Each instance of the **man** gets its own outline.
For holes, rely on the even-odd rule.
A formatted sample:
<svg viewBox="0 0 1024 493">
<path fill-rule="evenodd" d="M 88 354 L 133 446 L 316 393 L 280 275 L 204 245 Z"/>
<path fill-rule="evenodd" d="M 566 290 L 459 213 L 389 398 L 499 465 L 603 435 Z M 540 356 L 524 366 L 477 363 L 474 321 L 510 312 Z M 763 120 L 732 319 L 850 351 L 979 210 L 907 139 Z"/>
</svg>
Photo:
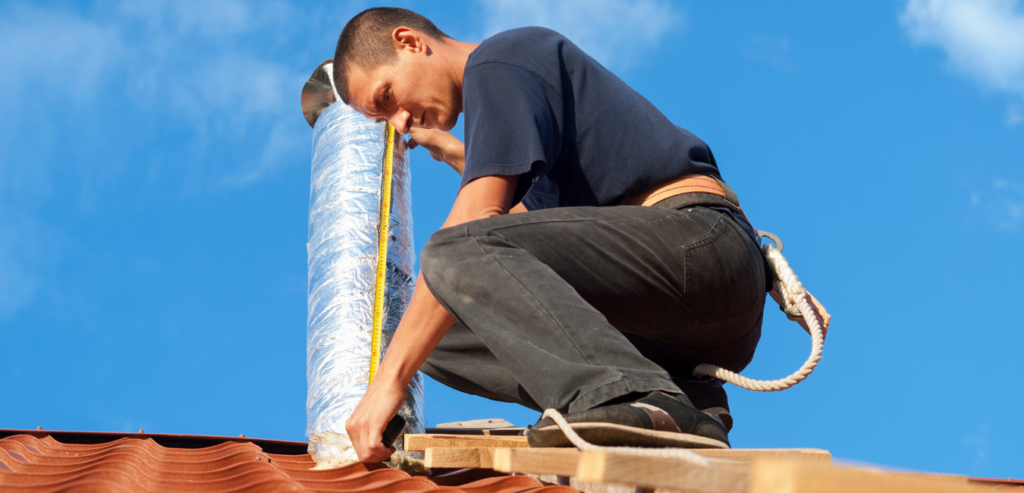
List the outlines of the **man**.
<svg viewBox="0 0 1024 493">
<path fill-rule="evenodd" d="M 538 409 L 558 409 L 585 440 L 605 445 L 727 447 L 728 404 L 720 382 L 690 376 L 695 365 L 708 362 L 738 372 L 750 362 L 758 341 L 767 283 L 763 260 L 750 225 L 731 190 L 723 182 L 711 151 L 701 139 L 673 124 L 650 103 L 564 37 L 544 28 L 526 28 L 500 33 L 476 45 L 450 39 L 427 19 L 405 9 L 370 9 L 351 19 L 341 34 L 335 57 L 335 83 L 344 101 L 369 118 L 389 122 L 463 175 L 460 190 L 448 219 L 423 249 L 417 287 L 372 385 L 346 425 L 357 454 L 363 462 L 387 460 L 391 451 L 381 444 L 382 429 L 403 403 L 407 384 L 418 369 L 460 391 Z M 531 446 L 566 446 L 570 444 L 550 419 L 541 419 L 527 433 Z M 448 133 L 465 112 L 465 147 Z"/>
</svg>

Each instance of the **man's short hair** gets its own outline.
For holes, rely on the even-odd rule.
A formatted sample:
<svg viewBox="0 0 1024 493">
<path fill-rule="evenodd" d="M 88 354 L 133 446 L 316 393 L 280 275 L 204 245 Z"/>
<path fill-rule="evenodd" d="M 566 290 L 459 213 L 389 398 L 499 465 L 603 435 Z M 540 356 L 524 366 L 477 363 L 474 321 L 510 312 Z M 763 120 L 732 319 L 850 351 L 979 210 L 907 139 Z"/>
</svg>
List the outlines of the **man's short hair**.
<svg viewBox="0 0 1024 493">
<path fill-rule="evenodd" d="M 348 105 L 347 86 L 347 72 L 349 64 L 353 64 L 368 72 L 379 66 L 394 63 L 398 58 L 397 53 L 392 41 L 392 33 L 397 27 L 404 26 L 421 32 L 436 39 L 442 40 L 448 37 L 428 19 L 407 9 L 388 7 L 379 7 L 365 10 L 351 19 L 344 28 L 339 38 L 334 58 L 333 73 L 335 85 L 343 101 Z"/>
</svg>

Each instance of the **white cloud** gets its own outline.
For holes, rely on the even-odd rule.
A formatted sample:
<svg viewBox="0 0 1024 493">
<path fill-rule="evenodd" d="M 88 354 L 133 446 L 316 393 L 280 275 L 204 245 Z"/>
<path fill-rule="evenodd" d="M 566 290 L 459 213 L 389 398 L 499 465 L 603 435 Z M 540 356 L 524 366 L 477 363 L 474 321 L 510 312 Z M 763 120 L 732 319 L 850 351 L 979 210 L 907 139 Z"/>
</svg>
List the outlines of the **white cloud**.
<svg viewBox="0 0 1024 493">
<path fill-rule="evenodd" d="M 950 68 L 972 77 L 984 85 L 999 90 L 1024 95 L 1024 14 L 1018 0 L 909 0 L 900 20 L 914 44 L 940 47 L 947 53 Z"/>
<path fill-rule="evenodd" d="M 0 319 L 8 318 L 31 301 L 59 261 L 64 237 L 38 212 L 56 203 L 73 215 L 76 201 L 86 210 L 103 197 L 179 187 L 186 193 L 214 188 L 245 187 L 292 164 L 302 165 L 294 156 L 308 151 L 309 130 L 300 113 L 299 92 L 312 69 L 331 53 L 315 53 L 324 47 L 321 31 L 337 36 L 336 26 L 326 27 L 326 12 L 303 12 L 307 7 L 274 0 L 251 2 L 236 0 L 131 1 L 118 0 L 77 7 L 62 3 L 40 6 L 25 2 L 0 2 L 0 162 Z M 343 17 L 347 7 L 331 7 L 333 18 Z"/>
<path fill-rule="evenodd" d="M 641 0 L 633 2 L 622 0 L 565 0 L 554 2 L 546 0 L 484 0 L 486 37 L 508 29 L 527 26 L 542 26 L 558 31 L 604 65 L 613 68 L 624 68 L 636 63 L 641 55 L 649 50 L 657 47 L 663 37 L 671 30 L 683 30 L 686 26 L 686 16 L 670 2 L 655 0 Z"/>
<path fill-rule="evenodd" d="M 268 146 L 277 121 L 301 121 L 297 104 L 299 90 L 312 68 L 293 69 L 283 56 L 272 57 L 276 38 L 300 35 L 301 23 L 294 22 L 299 15 L 289 3 L 271 1 L 256 3 L 229 0 L 213 2 L 183 1 L 122 2 L 84 14 L 63 8 L 39 8 L 19 3 L 0 9 L 0 45 L 13 49 L 0 50 L 0 63 L 6 75 L 0 79 L 0 107 L 11 126 L 33 126 L 33 139 L 61 133 L 53 128 L 68 122 L 47 122 L 38 115 L 71 105 L 66 111 L 87 113 L 93 124 L 103 125 L 103 120 L 126 116 L 112 114 L 112 102 L 141 119 L 176 119 L 186 121 L 194 129 L 195 149 L 201 149 L 205 143 L 223 141 L 227 136 L 250 133 L 263 133 Z M 273 163 L 253 161 L 252 169 L 262 175 L 289 161 L 285 157 Z M 15 137 L 8 131 L 0 139 L 0 156 L 5 155 Z M 215 165 L 204 179 L 210 183 L 223 182 Z M 5 187 L 0 175 L 0 192 Z"/>
<path fill-rule="evenodd" d="M 1004 179 L 997 179 L 992 182 L 988 190 L 973 193 L 970 198 L 971 205 L 982 214 L 986 221 L 997 229 L 1007 231 L 1016 231 L 1024 221 L 1024 187 L 1012 181 Z"/>
<path fill-rule="evenodd" d="M 6 94 L 27 89 L 24 84 L 33 82 L 33 89 L 38 90 L 40 81 L 44 89 L 66 101 L 76 102 L 88 97 L 96 90 L 101 74 L 107 70 L 121 48 L 120 38 L 112 30 L 68 12 L 39 10 L 18 4 L 8 15 L 0 16 L 0 44 L 6 48 L 0 51 L 0 66 L 4 67 L 5 77 L 0 78 L 0 89 Z M 38 92 L 26 95 L 41 96 Z M 69 85 L 72 76 L 75 83 Z"/>
<path fill-rule="evenodd" d="M 251 4 L 231 0 L 214 2 L 158 2 L 128 3 L 118 9 L 113 28 L 132 25 L 134 46 L 130 53 L 131 95 L 140 102 L 158 104 L 202 118 L 235 115 L 243 121 L 254 116 L 297 112 L 295 102 L 308 71 L 294 69 L 263 54 L 269 37 L 272 41 L 275 29 L 286 29 L 298 14 L 288 3 L 270 2 Z"/>
<path fill-rule="evenodd" d="M 252 166 L 231 173 L 223 178 L 222 182 L 228 186 L 242 188 L 257 181 L 284 161 L 300 152 L 304 148 L 308 148 L 310 135 L 308 128 L 301 127 L 297 128 L 284 122 L 278 122 L 273 128 L 259 159 L 254 167 Z"/>
</svg>

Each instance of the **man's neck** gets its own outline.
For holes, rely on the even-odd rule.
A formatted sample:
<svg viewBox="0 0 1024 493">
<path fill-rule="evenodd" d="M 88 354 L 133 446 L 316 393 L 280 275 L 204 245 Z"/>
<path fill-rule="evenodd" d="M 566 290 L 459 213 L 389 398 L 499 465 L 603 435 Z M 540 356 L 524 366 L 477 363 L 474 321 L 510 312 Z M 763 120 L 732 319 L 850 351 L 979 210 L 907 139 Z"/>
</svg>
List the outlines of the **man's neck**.
<svg viewBox="0 0 1024 493">
<path fill-rule="evenodd" d="M 443 49 L 445 58 L 448 62 L 448 67 L 449 75 L 455 83 L 461 94 L 463 83 L 463 76 L 469 56 L 480 44 L 468 43 L 448 38 L 445 42 L 438 46 L 440 52 Z"/>
</svg>

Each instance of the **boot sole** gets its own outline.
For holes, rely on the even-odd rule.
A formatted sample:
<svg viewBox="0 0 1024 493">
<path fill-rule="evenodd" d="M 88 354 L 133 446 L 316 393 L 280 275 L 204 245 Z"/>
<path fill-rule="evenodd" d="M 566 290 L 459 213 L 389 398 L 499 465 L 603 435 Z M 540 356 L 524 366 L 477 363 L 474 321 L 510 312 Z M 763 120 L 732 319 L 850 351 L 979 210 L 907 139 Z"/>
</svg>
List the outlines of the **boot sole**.
<svg viewBox="0 0 1024 493">
<path fill-rule="evenodd" d="M 610 423 L 594 422 L 571 423 L 571 428 L 582 438 L 591 444 L 603 446 L 629 446 L 644 447 L 705 448 L 726 449 L 731 448 L 727 443 L 714 439 L 686 433 L 658 431 Z M 573 446 L 556 424 L 548 426 L 531 428 L 527 435 L 530 447 L 569 447 Z"/>
</svg>

